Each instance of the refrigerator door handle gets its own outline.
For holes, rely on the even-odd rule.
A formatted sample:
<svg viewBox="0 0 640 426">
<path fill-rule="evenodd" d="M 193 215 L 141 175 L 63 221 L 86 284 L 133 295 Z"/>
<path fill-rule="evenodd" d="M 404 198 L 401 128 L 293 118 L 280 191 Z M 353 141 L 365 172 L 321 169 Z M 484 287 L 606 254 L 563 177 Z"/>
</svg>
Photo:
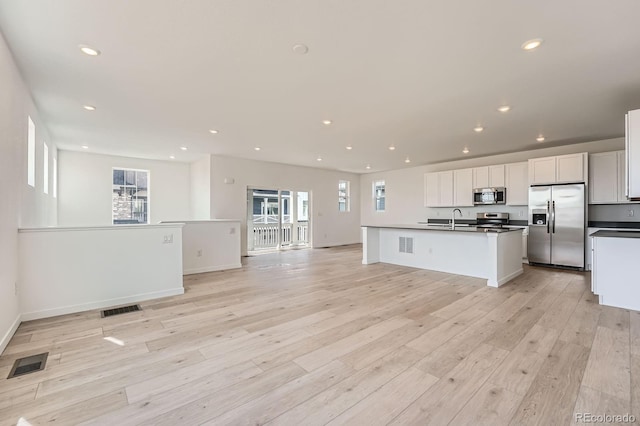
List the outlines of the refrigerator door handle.
<svg viewBox="0 0 640 426">
<path fill-rule="evenodd" d="M 552 233 L 555 233 L 555 216 L 556 218 L 555 209 L 555 201 L 553 201 L 552 204 Z"/>
<path fill-rule="evenodd" d="M 550 202 L 548 201 L 547 200 L 546 218 L 547 229 L 547 233 L 550 233 Z"/>
</svg>

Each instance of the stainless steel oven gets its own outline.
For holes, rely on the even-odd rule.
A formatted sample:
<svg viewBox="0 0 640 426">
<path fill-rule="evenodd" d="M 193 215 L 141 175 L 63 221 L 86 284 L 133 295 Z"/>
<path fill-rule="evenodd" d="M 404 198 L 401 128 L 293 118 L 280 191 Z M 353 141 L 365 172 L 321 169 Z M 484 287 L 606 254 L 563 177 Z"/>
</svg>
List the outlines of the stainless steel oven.
<svg viewBox="0 0 640 426">
<path fill-rule="evenodd" d="M 501 204 L 506 204 L 506 189 L 503 187 L 492 187 L 490 188 L 477 188 L 473 190 L 473 199 L 474 205 Z"/>
</svg>

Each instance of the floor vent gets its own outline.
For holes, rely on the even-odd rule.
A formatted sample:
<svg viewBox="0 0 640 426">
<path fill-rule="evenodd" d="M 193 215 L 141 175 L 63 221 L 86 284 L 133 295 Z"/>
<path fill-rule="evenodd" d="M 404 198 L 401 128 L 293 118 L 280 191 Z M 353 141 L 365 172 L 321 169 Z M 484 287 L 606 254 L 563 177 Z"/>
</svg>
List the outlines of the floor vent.
<svg viewBox="0 0 640 426">
<path fill-rule="evenodd" d="M 44 353 L 22 358 L 16 360 L 9 374 L 8 379 L 20 376 L 34 372 L 43 370 L 45 368 L 48 355 L 48 352 Z"/>
<path fill-rule="evenodd" d="M 139 311 L 141 310 L 140 306 L 136 304 L 137 305 L 133 305 L 116 308 L 109 309 L 101 311 L 101 315 L 103 319 L 104 318 L 112 316 L 126 313 Z"/>
</svg>

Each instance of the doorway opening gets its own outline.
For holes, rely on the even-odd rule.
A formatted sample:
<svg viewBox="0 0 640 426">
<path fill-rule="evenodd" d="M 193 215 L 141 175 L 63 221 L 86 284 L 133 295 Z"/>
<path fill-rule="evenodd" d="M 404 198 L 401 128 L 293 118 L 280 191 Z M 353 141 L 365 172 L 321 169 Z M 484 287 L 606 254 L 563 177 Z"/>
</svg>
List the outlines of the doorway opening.
<svg viewBox="0 0 640 426">
<path fill-rule="evenodd" d="M 257 254 L 277 250 L 301 248 L 310 247 L 310 191 L 298 191 L 255 188 L 250 187 L 247 191 L 247 246 L 248 254 Z"/>
</svg>

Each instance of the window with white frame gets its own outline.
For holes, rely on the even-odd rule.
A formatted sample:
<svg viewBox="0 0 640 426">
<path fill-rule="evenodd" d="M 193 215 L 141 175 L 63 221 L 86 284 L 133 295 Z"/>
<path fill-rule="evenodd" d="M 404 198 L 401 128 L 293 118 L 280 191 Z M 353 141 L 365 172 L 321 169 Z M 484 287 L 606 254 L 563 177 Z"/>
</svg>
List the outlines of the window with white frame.
<svg viewBox="0 0 640 426">
<path fill-rule="evenodd" d="M 112 179 L 112 210 L 113 224 L 149 224 L 149 219 L 148 201 L 149 197 L 149 172 L 145 170 L 139 170 L 114 168 Z"/>
<path fill-rule="evenodd" d="M 375 211 L 381 212 L 385 211 L 385 183 L 386 182 L 383 180 L 373 182 L 373 187 L 374 207 Z"/>
<path fill-rule="evenodd" d="M 44 146 L 43 153 L 43 190 L 44 194 L 49 194 L 49 149 L 47 144 L 43 142 L 43 148 Z"/>
<path fill-rule="evenodd" d="M 340 212 L 350 212 L 350 182 L 348 181 L 340 180 L 338 184 L 338 206 Z"/>
<path fill-rule="evenodd" d="M 28 117 L 28 129 L 27 162 L 27 182 L 30 187 L 35 187 L 35 125 L 30 117 Z"/>
<path fill-rule="evenodd" d="M 53 183 L 53 197 L 57 199 L 57 158 L 53 156 L 53 173 L 52 177 Z"/>
</svg>

